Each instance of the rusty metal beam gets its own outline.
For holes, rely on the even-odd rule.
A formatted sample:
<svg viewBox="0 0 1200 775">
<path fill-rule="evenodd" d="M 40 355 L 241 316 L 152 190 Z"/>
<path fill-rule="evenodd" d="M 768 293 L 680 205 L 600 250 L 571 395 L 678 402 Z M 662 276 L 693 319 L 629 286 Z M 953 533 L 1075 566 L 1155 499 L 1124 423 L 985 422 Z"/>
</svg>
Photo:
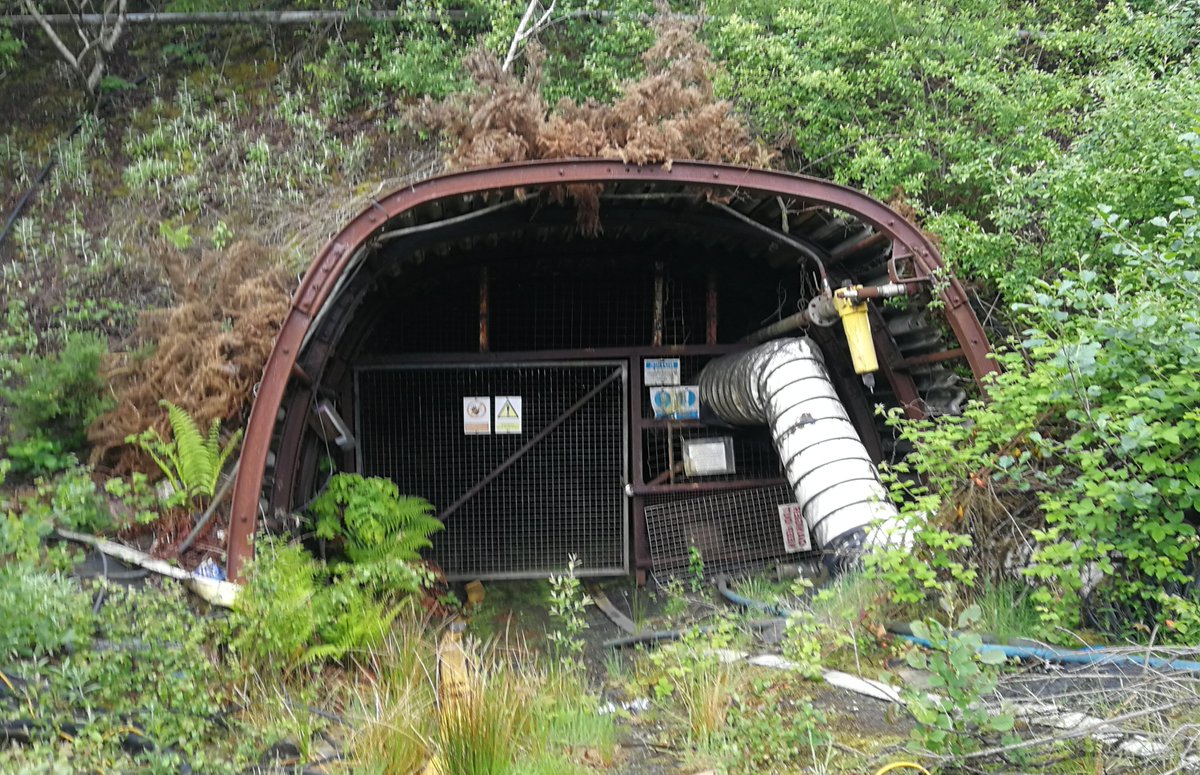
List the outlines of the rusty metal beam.
<svg viewBox="0 0 1200 775">
<path fill-rule="evenodd" d="M 373 203 L 343 228 L 317 256 L 301 283 L 269 357 L 250 416 L 234 493 L 228 555 L 228 577 L 236 580 L 252 552 L 264 474 L 278 412 L 302 344 L 315 316 L 324 307 L 355 252 L 381 233 L 393 218 L 415 207 L 445 199 L 483 192 L 590 183 L 639 183 L 697 187 L 793 198 L 843 211 L 889 235 L 898 255 L 910 256 L 922 276 L 940 273 L 943 265 L 936 249 L 920 229 L 883 203 L 859 191 L 824 180 L 785 172 L 679 160 L 671 165 L 631 165 L 608 159 L 528 161 L 454 173 L 410 184 Z M 946 316 L 978 381 L 997 369 L 988 357 L 990 346 L 960 282 L 952 278 L 940 290 Z"/>
</svg>

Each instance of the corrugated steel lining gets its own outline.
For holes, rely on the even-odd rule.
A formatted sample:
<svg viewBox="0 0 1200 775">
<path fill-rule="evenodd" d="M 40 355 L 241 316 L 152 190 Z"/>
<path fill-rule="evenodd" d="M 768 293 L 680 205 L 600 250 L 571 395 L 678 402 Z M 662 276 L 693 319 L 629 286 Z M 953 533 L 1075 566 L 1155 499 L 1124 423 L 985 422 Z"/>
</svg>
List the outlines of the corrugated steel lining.
<svg viewBox="0 0 1200 775">
<path fill-rule="evenodd" d="M 493 216 L 521 210 L 524 204 L 506 205 L 477 218 L 474 214 L 513 199 L 538 202 L 540 187 L 590 183 L 602 184 L 607 198 L 600 211 L 603 228 L 626 228 L 605 222 L 605 208 L 623 210 L 630 229 L 666 232 L 675 240 L 730 240 L 789 261 L 791 253 L 766 239 L 747 240 L 748 227 L 705 203 L 706 196 L 725 202 L 754 221 L 780 231 L 807 234 L 826 251 L 833 275 L 839 262 L 858 251 L 869 255 L 885 271 L 890 260 L 906 274 L 926 276 L 940 270 L 941 262 L 934 247 L 918 229 L 882 203 L 856 191 L 829 182 L 786 173 L 680 161 L 670 167 L 626 165 L 605 159 L 531 162 L 446 175 L 411 184 L 379 200 L 348 224 L 317 257 L 301 284 L 267 365 L 248 426 L 234 497 L 229 550 L 229 575 L 234 579 L 251 550 L 264 476 L 274 478 L 276 494 L 290 491 L 279 483 L 295 476 L 295 450 L 302 435 L 311 387 L 292 391 L 287 412 L 279 412 L 303 346 L 308 348 L 304 372 L 318 386 L 351 314 L 344 313 L 325 339 L 313 335 L 327 327 L 313 325 L 336 309 L 340 296 L 366 293 L 352 290 L 355 271 L 372 257 L 395 251 L 417 261 L 455 250 L 455 239 L 476 244 L 503 239 L 503 229 L 471 229 Z M 977 379 L 994 370 L 987 341 L 962 285 L 952 278 L 939 289 L 946 319 Z M 904 365 L 907 356 L 884 327 L 877 338 L 883 371 L 898 402 L 916 417 L 926 413 L 916 386 Z M 275 442 L 282 453 L 276 471 L 267 472 L 268 453 Z M 380 238 L 403 229 L 416 229 L 398 237 L 381 253 Z M 510 229 L 528 232 L 532 224 L 507 218 Z M 873 231 L 887 235 L 887 240 L 874 240 Z M 552 231 L 544 231 L 543 239 L 554 239 Z M 639 222 L 636 210 L 647 211 Z"/>
</svg>

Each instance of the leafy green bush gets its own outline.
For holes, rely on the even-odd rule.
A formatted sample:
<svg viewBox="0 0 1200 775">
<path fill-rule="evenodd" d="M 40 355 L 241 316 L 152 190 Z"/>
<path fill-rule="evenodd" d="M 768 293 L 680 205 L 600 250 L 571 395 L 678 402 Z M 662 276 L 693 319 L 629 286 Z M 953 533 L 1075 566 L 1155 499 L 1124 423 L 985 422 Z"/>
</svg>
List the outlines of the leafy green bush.
<svg viewBox="0 0 1200 775">
<path fill-rule="evenodd" d="M 271 539 L 257 541 L 255 557 L 247 569 L 245 584 L 230 620 L 236 634 L 233 645 L 236 650 L 262 663 L 280 657 L 289 661 L 297 661 L 315 635 L 318 623 L 313 604 L 321 571 L 320 566 L 302 546 Z"/>
<path fill-rule="evenodd" d="M 379 645 L 398 614 L 400 600 L 421 590 L 429 581 L 428 575 L 402 559 L 385 557 L 371 562 L 342 564 L 329 568 L 315 560 L 303 546 L 276 539 L 264 539 L 258 544 L 256 557 L 247 571 L 247 582 L 238 599 L 232 620 L 235 635 L 233 647 L 256 662 L 267 663 L 280 660 L 289 665 L 343 657 Z"/>
<path fill-rule="evenodd" d="M 327 540 L 345 538 L 346 555 L 356 562 L 369 562 L 385 558 L 412 561 L 420 560 L 419 550 L 432 546 L 429 536 L 444 527 L 433 515 L 433 506 L 423 498 L 400 495 L 395 484 L 388 479 L 377 477 L 365 478 L 357 474 L 334 474 L 326 488 L 310 507 L 316 519 L 316 535 Z"/>
<path fill-rule="evenodd" d="M 356 41 L 332 43 L 321 61 L 306 66 L 317 84 L 324 114 L 338 116 L 353 108 L 384 105 L 397 98 L 413 101 L 428 96 L 438 100 L 465 86 L 466 72 L 462 65 L 463 40 L 432 25 L 422 24 L 411 29 L 390 25 L 377 30 L 365 44 Z"/>
<path fill-rule="evenodd" d="M 571 554 L 565 574 L 550 574 L 550 616 L 557 628 L 548 633 L 548 638 L 554 646 L 558 660 L 569 670 L 579 670 L 583 667 L 581 659 L 585 644 L 581 636 L 587 627 L 585 612 L 592 600 L 584 591 L 576 573 L 579 563 L 578 556 Z"/>
<path fill-rule="evenodd" d="M 10 28 L 6 25 L 0 25 L 0 74 L 3 74 L 13 68 L 18 56 L 24 48 L 23 41 L 13 36 Z"/>
<path fill-rule="evenodd" d="M 729 761 L 729 772 L 750 775 L 756 773 L 801 771 L 810 764 L 819 772 L 832 747 L 828 718 L 810 702 L 795 703 L 782 697 L 776 702 L 763 702 L 762 697 L 771 687 L 759 684 L 753 697 L 745 697 L 730 710 L 730 732 L 726 754 Z"/>
<path fill-rule="evenodd" d="M 46 551 L 43 542 L 57 526 L 79 531 L 96 532 L 112 526 L 112 518 L 104 498 L 100 495 L 88 469 L 78 467 L 67 470 L 51 480 L 37 479 L 33 491 L 24 493 L 16 504 L 0 497 L 0 561 L 12 559 L 20 563 L 63 569 L 72 565 L 72 551 L 62 544 Z M 0 487 L 10 464 L 5 460 L 0 460 Z"/>
<path fill-rule="evenodd" d="M 67 335 L 62 351 L 47 355 L 27 355 L 19 360 L 15 368 L 16 384 L 0 389 L 0 396 L 11 405 L 9 456 L 17 470 L 45 473 L 61 469 L 71 463 L 66 454 L 81 449 L 86 440 L 85 432 L 89 423 L 110 405 L 99 371 L 102 360 L 107 351 L 107 341 L 96 334 L 72 333 Z"/>
<path fill-rule="evenodd" d="M 943 238 L 943 251 L 958 272 L 1023 298 L 1028 283 L 1070 263 L 1097 242 L 1080 216 L 1105 201 L 1136 222 L 1150 219 L 1165 198 L 1180 195 L 1180 175 L 1188 163 L 1175 144 L 1175 135 L 1194 120 L 1194 107 L 1200 97 L 1200 72 L 1192 55 L 1197 33 L 1176 4 L 1160 0 L 1103 6 L 1072 1 L 1054 4 L 932 0 L 864 4 L 855 0 L 818 3 L 722 3 L 704 32 L 725 69 L 718 90 L 735 101 L 768 140 L 778 142 L 793 169 L 838 180 L 886 198 L 901 194 L 928 218 L 926 226 Z"/>
<path fill-rule="evenodd" d="M 930 653 L 915 647 L 907 654 L 907 662 L 913 668 L 930 672 L 930 693 L 920 690 L 905 690 L 907 707 L 917 723 L 911 738 L 919 750 L 940 754 L 961 755 L 977 748 L 981 736 L 991 733 L 1007 732 L 1013 728 L 1015 718 L 1010 714 L 990 715 L 983 701 L 995 691 L 997 681 L 995 667 L 1005 661 L 1004 655 L 996 650 L 979 651 L 982 641 L 979 635 L 962 631 L 972 628 L 981 616 L 977 606 L 971 606 L 957 616 L 956 630 L 951 630 L 933 618 L 910 623 L 913 635 L 930 643 Z"/>
<path fill-rule="evenodd" d="M 18 657 L 38 657 L 51 655 L 88 639 L 93 625 L 91 598 L 64 576 L 44 573 L 23 562 L 0 566 L 0 620 L 5 624 L 0 629 L 0 661 Z"/>
<path fill-rule="evenodd" d="M 1004 370 L 989 386 L 989 401 L 970 404 L 961 418 L 899 423 L 901 437 L 915 445 L 915 452 L 893 470 L 896 476 L 920 475 L 920 482 L 896 479 L 894 488 L 908 495 L 905 512 L 923 526 L 915 552 L 886 552 L 867 561 L 902 591 L 938 586 L 928 566 L 940 556 L 949 576 L 971 564 L 998 580 L 1020 568 L 1038 586 L 1033 595 L 1050 638 L 1059 626 L 1078 625 L 1083 602 L 1093 625 L 1125 632 L 1158 629 L 1158 638 L 1191 643 L 1200 631 L 1200 597 L 1196 590 L 1197 514 L 1200 510 L 1200 350 L 1200 313 L 1194 292 L 1200 274 L 1200 223 L 1194 198 L 1187 196 L 1169 214 L 1135 225 L 1105 207 L 1097 208 L 1092 224 L 1102 239 L 1103 255 L 1082 257 L 1080 269 L 1063 271 L 1054 281 L 1039 281 L 1029 301 L 1017 307 L 1027 323 L 1020 342 L 997 356 Z M 1197 161 L 1188 179 L 1200 177 L 1200 138 L 1189 133 L 1181 141 Z M 1109 277 L 1090 267 L 1115 266 Z"/>
</svg>

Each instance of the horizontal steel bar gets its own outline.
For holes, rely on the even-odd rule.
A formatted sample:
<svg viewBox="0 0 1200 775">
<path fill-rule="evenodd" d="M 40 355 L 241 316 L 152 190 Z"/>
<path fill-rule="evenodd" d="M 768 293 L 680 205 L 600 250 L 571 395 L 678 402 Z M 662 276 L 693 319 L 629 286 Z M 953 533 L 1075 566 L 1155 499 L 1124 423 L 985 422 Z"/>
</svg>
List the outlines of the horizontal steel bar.
<svg viewBox="0 0 1200 775">
<path fill-rule="evenodd" d="M 720 355 L 745 349 L 745 344 L 722 344 L 718 345 L 679 345 L 628 347 L 562 349 L 526 351 L 493 351 L 482 353 L 473 351 L 453 352 L 403 353 L 359 358 L 357 368 L 380 368 L 415 365 L 424 363 L 441 364 L 482 364 L 494 362 L 504 364 L 554 361 L 620 359 L 648 357 L 708 355 Z"/>
<path fill-rule="evenodd" d="M 965 357 L 965 351 L 961 348 L 955 348 L 950 350 L 925 354 L 902 359 L 897 364 L 897 368 L 910 369 L 914 367 L 947 361 Z"/>
<path fill-rule="evenodd" d="M 787 479 L 781 478 L 771 478 L 769 479 L 754 479 L 662 485 L 633 485 L 629 488 L 634 496 L 661 495 L 672 495 L 732 491 L 780 485 L 788 485 Z"/>
</svg>

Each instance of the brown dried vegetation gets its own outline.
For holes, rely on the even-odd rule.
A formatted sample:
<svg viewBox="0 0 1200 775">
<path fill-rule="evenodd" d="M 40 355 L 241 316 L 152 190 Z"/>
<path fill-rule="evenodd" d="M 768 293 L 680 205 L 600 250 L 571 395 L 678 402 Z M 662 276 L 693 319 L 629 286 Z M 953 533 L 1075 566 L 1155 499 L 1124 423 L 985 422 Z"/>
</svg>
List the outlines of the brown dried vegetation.
<svg viewBox="0 0 1200 775">
<path fill-rule="evenodd" d="M 188 410 L 203 429 L 214 419 L 227 420 L 239 418 L 260 375 L 290 303 L 290 282 L 275 253 L 257 244 L 237 243 L 225 251 L 205 251 L 198 261 L 164 249 L 164 268 L 177 302 L 175 307 L 144 312 L 128 351 L 113 354 L 104 369 L 117 407 L 97 419 L 87 433 L 93 448 L 91 461 L 121 472 L 148 469 L 138 450 L 125 443 L 125 438 L 152 426 L 167 434 L 166 415 L 159 403 L 163 398 Z"/>
<path fill-rule="evenodd" d="M 501 70 L 501 63 L 487 51 L 475 50 L 465 62 L 477 88 L 439 103 L 426 102 L 422 107 L 417 120 L 444 133 L 454 144 L 448 160 L 451 167 L 462 169 L 535 159 L 566 158 L 610 158 L 633 164 L 670 164 L 677 160 L 715 161 L 766 167 L 773 153 L 752 138 L 730 102 L 716 99 L 711 78 L 715 67 L 708 48 L 696 38 L 694 26 L 660 16 L 654 24 L 658 40 L 644 55 L 646 76 L 625 85 L 623 95 L 611 105 L 590 102 L 580 105 L 564 98 L 550 111 L 540 93 L 541 55 L 536 48 L 529 49 L 523 77 Z M 573 186 L 550 193 L 553 198 L 572 197 L 580 206 L 580 227 L 587 233 L 598 231 L 598 192 L 594 186 Z"/>
</svg>

